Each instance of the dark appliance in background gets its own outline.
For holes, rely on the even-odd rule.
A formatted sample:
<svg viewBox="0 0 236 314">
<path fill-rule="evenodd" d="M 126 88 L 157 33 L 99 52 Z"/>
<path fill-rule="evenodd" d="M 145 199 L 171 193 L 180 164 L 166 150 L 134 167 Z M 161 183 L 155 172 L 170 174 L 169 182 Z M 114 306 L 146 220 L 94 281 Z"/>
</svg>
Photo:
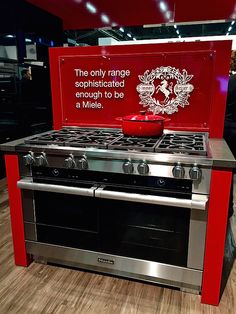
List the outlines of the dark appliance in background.
<svg viewBox="0 0 236 314">
<path fill-rule="evenodd" d="M 51 101 L 50 80 L 49 71 L 47 66 L 31 66 L 31 79 L 26 79 L 22 78 L 19 82 L 19 87 L 18 110 L 19 118 L 21 125 L 21 129 L 25 136 L 42 132 L 51 129 L 52 125 L 51 108 Z"/>
<path fill-rule="evenodd" d="M 17 136 L 22 136 L 19 133 L 19 127 L 17 115 L 17 102 L 18 92 L 17 79 L 15 75 L 16 74 L 4 72 L 0 70 L 0 74 L 2 74 L 0 78 L 0 143 L 3 143 L 7 141 L 12 140 L 17 138 Z M 5 168 L 3 156 L 3 152 L 0 152 L 0 178 L 5 177 Z M 13 70 L 11 67 L 9 71 Z"/>
<path fill-rule="evenodd" d="M 0 71 L 0 143 L 47 130 L 51 128 L 51 102 L 49 77 L 48 68 L 34 66 L 30 65 L 32 68 L 32 73 L 33 81 L 29 83 L 21 82 L 16 73 L 7 79 L 1 77 L 1 68 Z M 52 42 L 54 46 L 61 46 L 64 39 L 64 33 L 61 19 L 23 0 L 11 0 L 7 1 L 0 1 L 0 46 L 17 46 L 17 59 L 13 63 L 26 67 L 25 61 L 26 53 L 26 44 L 25 40 L 30 33 L 30 39 L 38 39 L 37 60 L 48 64 L 48 47 L 51 45 L 44 45 L 44 42 L 40 43 L 39 38 L 47 38 L 47 42 Z M 3 161 L 3 156 L 0 152 L 0 178 L 5 177 L 5 167 Z M 0 60 L 5 63 L 12 63 L 12 60 L 4 58 Z M 12 38 L 7 37 L 10 33 Z"/>
<path fill-rule="evenodd" d="M 0 1 L 0 33 L 15 33 L 19 31 L 22 35 L 25 33 L 33 33 L 40 37 L 44 36 L 55 42 L 55 46 L 60 46 L 63 44 L 64 36 L 62 21 L 60 18 L 36 6 L 35 6 L 24 0 L 10 0 L 6 1 Z M 24 36 L 22 36 L 22 40 L 19 41 L 19 45 L 23 45 L 22 41 Z M 22 57 L 24 57 L 23 48 L 22 49 Z M 25 60 L 17 60 L 21 62 Z"/>
<path fill-rule="evenodd" d="M 48 67 L 38 66 L 31 66 L 32 80 L 22 78 L 18 73 L 14 73 L 0 77 L 0 143 L 38 133 L 48 130 L 52 128 L 51 115 L 51 104 L 50 83 Z M 1 152 L 0 157 L 0 178 L 5 177 L 5 169 L 3 159 L 3 155 Z M 17 70 L 17 64 L 16 66 L 16 72 Z"/>
</svg>

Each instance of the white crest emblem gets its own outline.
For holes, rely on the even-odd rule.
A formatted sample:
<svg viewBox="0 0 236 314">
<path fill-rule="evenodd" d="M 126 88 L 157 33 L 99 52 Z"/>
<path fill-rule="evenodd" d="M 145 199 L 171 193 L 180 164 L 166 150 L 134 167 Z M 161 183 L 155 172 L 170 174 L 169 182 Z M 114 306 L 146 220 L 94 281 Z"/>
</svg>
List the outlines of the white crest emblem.
<svg viewBox="0 0 236 314">
<path fill-rule="evenodd" d="M 139 80 L 142 82 L 136 88 L 139 94 L 140 102 L 144 107 L 148 107 L 148 111 L 150 111 L 154 114 L 164 113 L 168 114 L 172 114 L 178 111 L 179 106 L 184 108 L 187 105 L 189 105 L 188 99 L 190 96 L 189 94 L 194 90 L 194 85 L 187 83 L 192 79 L 193 75 L 188 75 L 187 71 L 183 69 L 181 74 L 180 70 L 170 66 L 163 66 L 158 68 L 154 69 L 149 73 L 149 70 L 146 70 L 143 75 L 139 75 Z M 154 84 L 154 80 L 158 80 L 156 79 L 160 80 L 160 84 L 156 86 Z"/>
</svg>

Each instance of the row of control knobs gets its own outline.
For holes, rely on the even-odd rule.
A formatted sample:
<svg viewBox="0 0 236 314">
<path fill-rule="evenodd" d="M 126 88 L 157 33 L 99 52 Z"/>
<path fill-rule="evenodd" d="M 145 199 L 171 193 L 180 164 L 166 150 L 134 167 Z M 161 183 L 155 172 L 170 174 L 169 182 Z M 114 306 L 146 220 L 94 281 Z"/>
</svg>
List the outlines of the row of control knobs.
<svg viewBox="0 0 236 314">
<path fill-rule="evenodd" d="M 71 155 L 66 157 L 64 161 L 64 168 L 71 169 L 75 168 L 81 170 L 88 170 L 88 162 L 85 156 L 80 158 L 75 158 Z M 27 166 L 35 166 L 42 167 L 48 165 L 48 161 L 44 153 L 37 155 L 32 154 L 34 153 L 29 153 L 23 157 L 24 163 Z M 191 180 L 199 181 L 202 176 L 202 172 L 198 165 L 194 164 L 189 171 L 189 176 Z M 176 178 L 181 179 L 185 177 L 185 170 L 181 163 L 179 162 L 173 167 L 172 171 L 173 177 Z M 142 175 L 147 175 L 149 172 L 149 165 L 144 161 L 138 164 L 137 169 L 138 173 Z M 123 172 L 127 174 L 132 174 L 134 171 L 134 166 L 132 162 L 128 160 L 123 163 Z"/>
<path fill-rule="evenodd" d="M 67 157 L 64 161 L 64 164 L 67 169 L 71 169 L 76 168 L 80 170 L 87 170 L 88 168 L 88 162 L 86 158 L 84 157 L 77 159 L 76 157 L 76 159 L 72 156 Z"/>
<path fill-rule="evenodd" d="M 195 164 L 190 168 L 189 173 L 189 178 L 195 181 L 199 181 L 200 180 L 202 176 L 202 172 L 200 168 L 199 168 L 197 164 Z M 172 172 L 174 178 L 182 179 L 185 175 L 185 170 L 183 166 L 182 166 L 180 162 L 179 162 L 173 167 Z M 141 162 L 140 164 L 139 162 L 137 169 L 139 174 L 144 175 L 149 173 L 149 167 L 147 163 L 145 162 Z M 134 167 L 131 161 L 126 161 L 123 165 L 123 169 L 124 173 L 128 174 L 132 174 L 134 171 Z"/>
<path fill-rule="evenodd" d="M 190 168 L 189 173 L 189 178 L 195 181 L 200 181 L 200 180 L 202 176 L 202 172 L 200 168 L 199 168 L 197 164 L 195 164 Z M 172 173 L 175 178 L 179 178 L 180 179 L 184 178 L 185 174 L 185 170 L 183 166 L 182 166 L 180 162 L 178 162 L 174 167 L 172 170 Z"/>
<path fill-rule="evenodd" d="M 28 154 L 24 156 L 23 157 L 24 164 L 27 166 L 37 166 L 41 167 L 42 166 L 46 166 L 48 164 L 47 160 L 46 155 L 42 153 L 42 154 L 35 156 L 34 155 L 29 153 L 30 154 Z"/>
<path fill-rule="evenodd" d="M 137 169 L 139 174 L 144 175 L 149 173 L 149 167 L 147 163 L 143 162 L 142 162 L 138 164 Z M 134 167 L 131 161 L 125 161 L 123 165 L 123 169 L 124 173 L 128 174 L 132 174 L 134 171 Z"/>
<path fill-rule="evenodd" d="M 32 166 L 43 167 L 48 165 L 48 161 L 45 154 L 43 153 L 39 154 L 41 155 L 36 155 L 36 156 L 30 153 L 24 156 L 23 155 L 23 159 L 25 166 Z M 64 163 L 65 168 L 70 169 L 76 168 L 80 170 L 84 170 L 88 169 L 88 163 L 86 158 L 84 157 L 77 159 L 79 158 L 75 158 L 72 156 L 67 156 L 69 157 L 65 158 Z"/>
</svg>

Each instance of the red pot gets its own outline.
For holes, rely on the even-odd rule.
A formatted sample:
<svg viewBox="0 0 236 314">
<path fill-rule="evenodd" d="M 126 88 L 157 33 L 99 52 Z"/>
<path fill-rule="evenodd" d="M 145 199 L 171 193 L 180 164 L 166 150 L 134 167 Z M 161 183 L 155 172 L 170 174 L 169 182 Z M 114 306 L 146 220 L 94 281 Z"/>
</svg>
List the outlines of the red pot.
<svg viewBox="0 0 236 314">
<path fill-rule="evenodd" d="M 141 111 L 140 114 L 135 114 L 117 118 L 117 120 L 122 121 L 122 130 L 124 134 L 124 135 L 131 136 L 144 137 L 161 136 L 163 132 L 164 126 L 164 122 L 166 121 L 170 121 L 170 119 L 165 119 L 164 117 L 156 115 L 146 114 L 144 113 L 146 112 Z"/>
</svg>

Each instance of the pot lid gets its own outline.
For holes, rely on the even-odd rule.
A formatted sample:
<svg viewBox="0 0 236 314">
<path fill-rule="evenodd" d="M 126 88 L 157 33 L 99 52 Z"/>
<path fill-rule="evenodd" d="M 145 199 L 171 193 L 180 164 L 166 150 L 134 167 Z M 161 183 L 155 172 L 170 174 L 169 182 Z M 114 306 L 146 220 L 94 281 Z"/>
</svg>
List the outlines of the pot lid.
<svg viewBox="0 0 236 314">
<path fill-rule="evenodd" d="M 148 122 L 155 121 L 161 121 L 165 120 L 165 118 L 161 116 L 157 115 L 150 114 L 146 114 L 145 111 L 140 111 L 140 114 L 134 114 L 125 116 L 122 120 L 129 121 L 144 121 Z"/>
</svg>

